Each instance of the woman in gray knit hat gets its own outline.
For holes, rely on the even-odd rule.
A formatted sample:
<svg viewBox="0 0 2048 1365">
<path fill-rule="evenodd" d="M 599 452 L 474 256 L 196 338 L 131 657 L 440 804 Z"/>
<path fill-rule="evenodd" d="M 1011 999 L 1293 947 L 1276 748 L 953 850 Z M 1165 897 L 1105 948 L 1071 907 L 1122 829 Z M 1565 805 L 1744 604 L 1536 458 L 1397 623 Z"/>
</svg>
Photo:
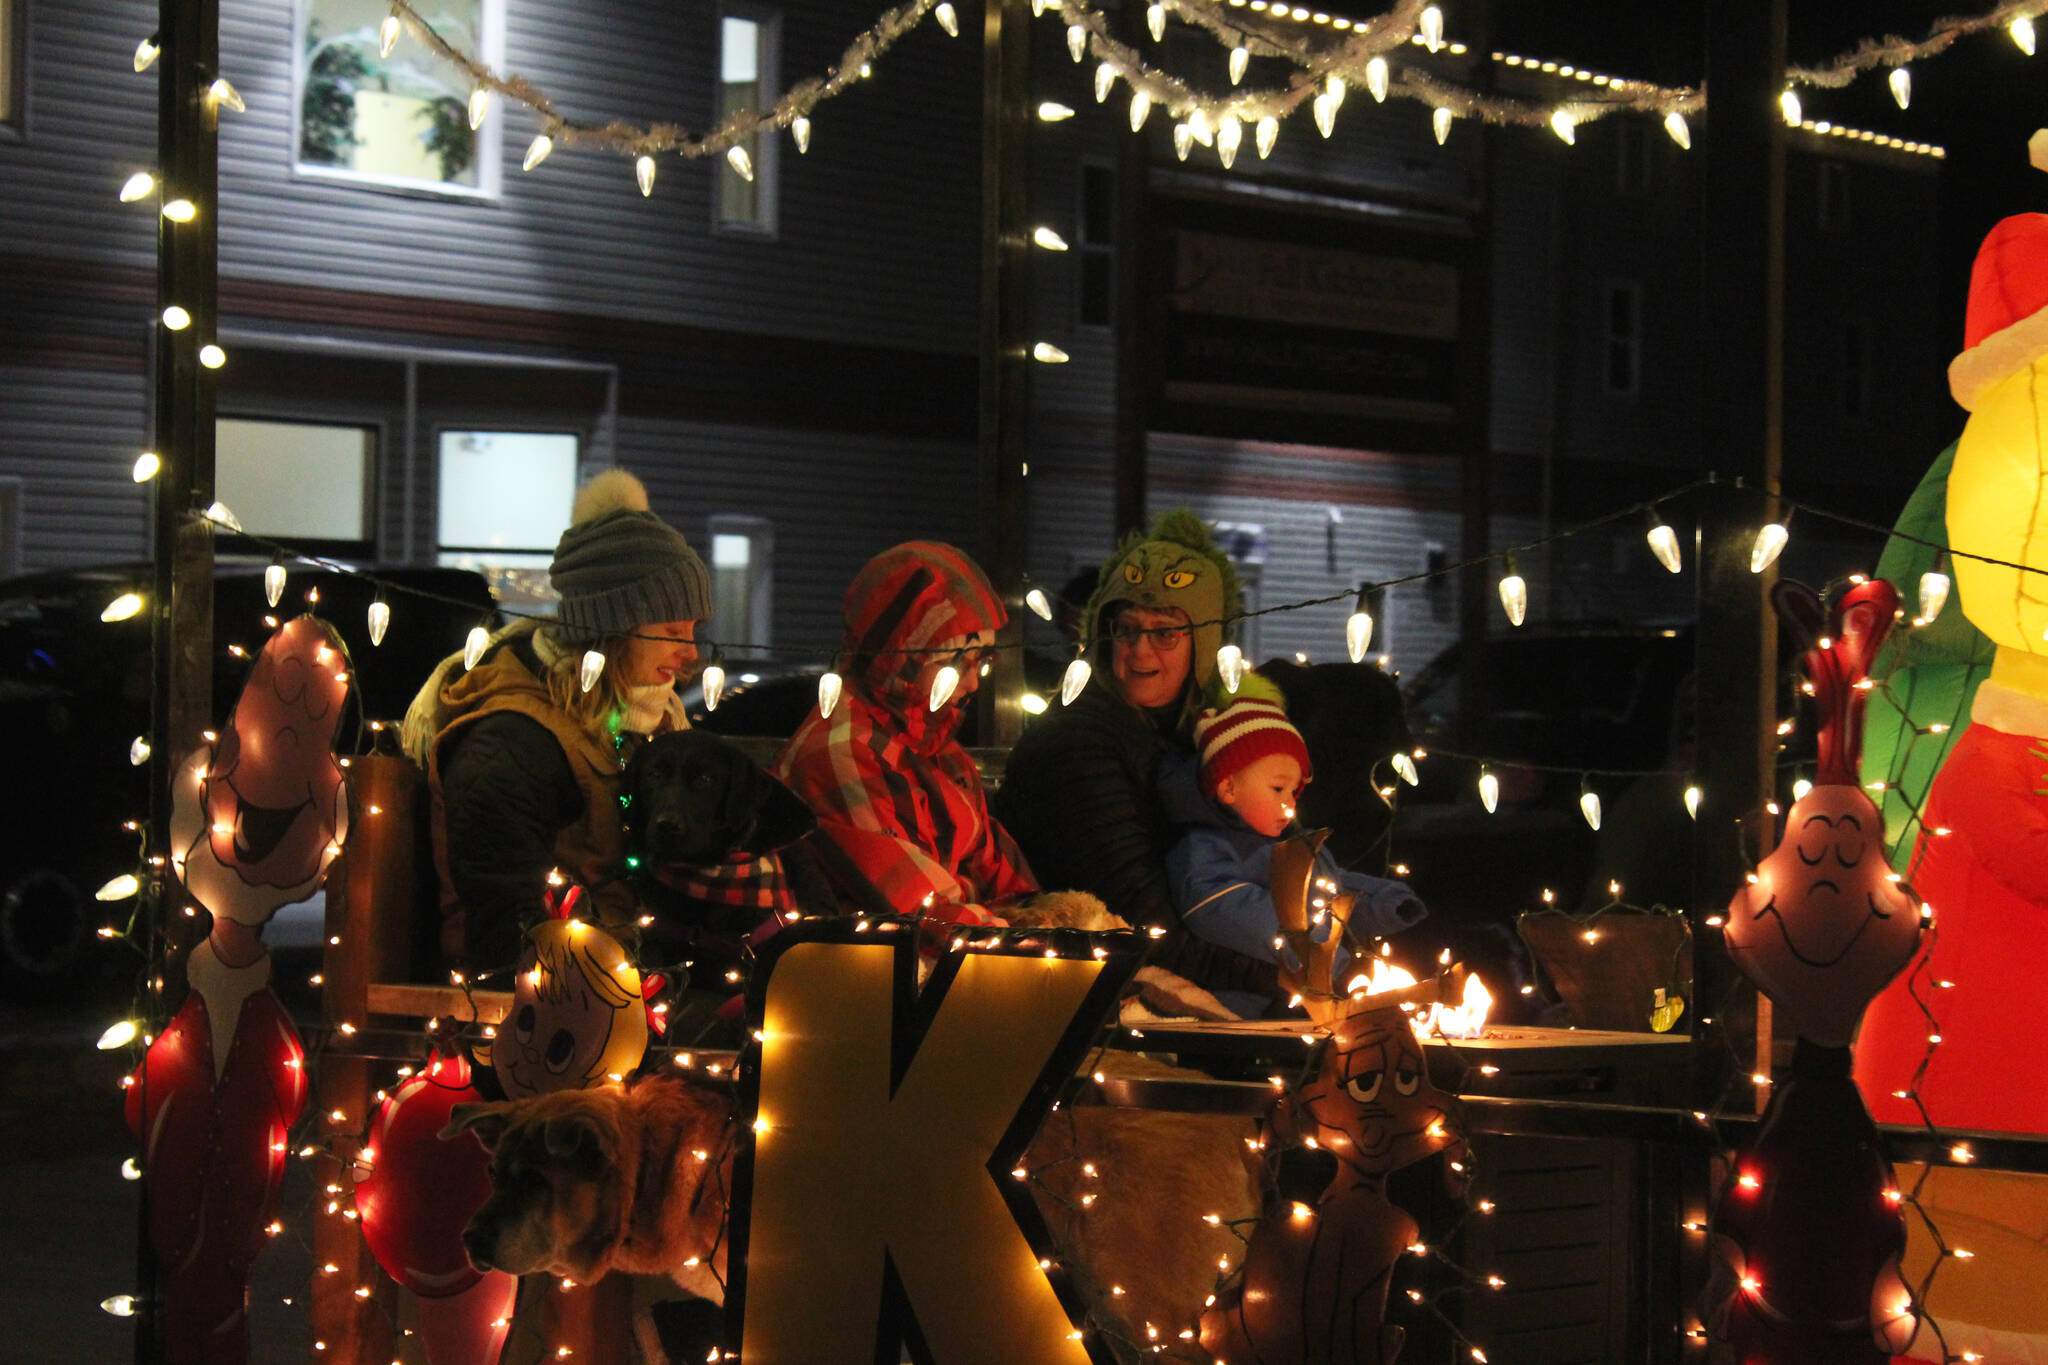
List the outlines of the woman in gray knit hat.
<svg viewBox="0 0 2048 1365">
<path fill-rule="evenodd" d="M 621 878 L 624 850 L 618 799 L 624 763 L 639 737 L 686 725 L 673 689 L 697 672 L 696 626 L 711 615 L 710 575 L 684 538 L 651 512 L 644 487 L 631 473 L 610 469 L 581 489 L 550 566 L 550 581 L 561 597 L 555 619 L 518 621 L 498 633 L 472 669 L 458 655 L 442 662 L 410 706 L 404 729 L 404 749 L 426 770 L 433 798 L 433 834 L 443 913 L 440 944 L 450 963 L 481 971 L 514 964 L 525 924 L 539 917 L 551 870 L 584 885 L 600 922 L 626 927 L 637 913 L 634 897 Z M 583 660 L 594 649 L 605 657 L 595 685 L 582 686 Z"/>
</svg>

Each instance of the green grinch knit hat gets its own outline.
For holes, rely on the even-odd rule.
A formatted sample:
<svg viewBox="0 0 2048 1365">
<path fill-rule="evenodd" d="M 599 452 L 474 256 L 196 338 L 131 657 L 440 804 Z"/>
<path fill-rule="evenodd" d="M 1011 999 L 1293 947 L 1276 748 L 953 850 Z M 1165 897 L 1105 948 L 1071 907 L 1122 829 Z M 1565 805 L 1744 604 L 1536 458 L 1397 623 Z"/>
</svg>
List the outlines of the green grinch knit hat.
<svg viewBox="0 0 2048 1365">
<path fill-rule="evenodd" d="M 1222 620 L 1240 610 L 1241 588 L 1236 570 L 1199 516 L 1190 509 L 1180 508 L 1163 513 L 1146 532 L 1130 534 L 1106 563 L 1083 615 L 1093 645 L 1106 643 L 1112 611 L 1125 606 L 1183 610 L 1194 627 L 1191 671 L 1196 695 L 1207 691 L 1215 673 L 1217 649 L 1234 630 L 1227 630 Z"/>
<path fill-rule="evenodd" d="M 640 480 L 621 468 L 598 474 L 577 493 L 570 527 L 561 534 L 549 571 L 550 583 L 561 595 L 557 614 L 565 630 L 578 637 L 602 637 L 628 633 L 649 624 L 708 619 L 712 613 L 712 591 L 707 567 L 683 537 L 651 512 L 646 491 Z"/>
</svg>

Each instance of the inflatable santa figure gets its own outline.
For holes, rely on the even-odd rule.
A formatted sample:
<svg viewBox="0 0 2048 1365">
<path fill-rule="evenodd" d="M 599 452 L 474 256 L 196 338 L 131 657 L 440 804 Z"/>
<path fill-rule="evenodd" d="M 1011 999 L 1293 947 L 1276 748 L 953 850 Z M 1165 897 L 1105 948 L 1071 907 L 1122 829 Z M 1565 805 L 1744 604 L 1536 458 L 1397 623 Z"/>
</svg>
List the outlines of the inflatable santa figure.
<svg viewBox="0 0 2048 1365">
<path fill-rule="evenodd" d="M 1958 446 L 1947 489 L 1947 530 L 1958 603 L 1968 619 L 1997 645 L 1991 671 L 1975 692 L 1969 722 L 1930 790 L 1911 881 L 1937 916 L 1938 932 L 1925 968 L 1894 983 L 1870 1008 L 1857 1048 L 1855 1075 L 1877 1120 L 1919 1124 L 1922 1110 L 1940 1127 L 2048 1133 L 2048 1089 L 2014 1068 L 2014 1046 L 2029 1017 L 2013 993 L 2033 989 L 2048 973 L 2048 638 L 2048 493 L 2043 399 L 2048 393 L 2048 214 L 2006 218 L 1986 238 L 1973 269 L 1964 351 L 1950 366 L 1951 391 L 1971 414 Z"/>
</svg>

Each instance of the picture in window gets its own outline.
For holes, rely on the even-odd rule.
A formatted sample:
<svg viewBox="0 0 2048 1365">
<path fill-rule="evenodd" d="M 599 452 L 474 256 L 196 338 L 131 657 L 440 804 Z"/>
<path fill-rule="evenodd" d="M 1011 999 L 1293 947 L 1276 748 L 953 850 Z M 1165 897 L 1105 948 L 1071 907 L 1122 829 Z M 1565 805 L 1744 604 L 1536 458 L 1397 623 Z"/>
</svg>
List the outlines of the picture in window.
<svg viewBox="0 0 2048 1365">
<path fill-rule="evenodd" d="M 297 166 L 305 171 L 345 173 L 377 182 L 485 190 L 486 138 L 469 126 L 470 81 L 456 68 L 435 58 L 417 38 L 403 32 L 387 57 L 380 55 L 380 28 L 392 11 L 386 0 L 301 0 Z M 503 0 L 428 0 L 419 7 L 424 19 L 455 47 L 471 52 L 488 53 L 487 12 Z"/>
</svg>

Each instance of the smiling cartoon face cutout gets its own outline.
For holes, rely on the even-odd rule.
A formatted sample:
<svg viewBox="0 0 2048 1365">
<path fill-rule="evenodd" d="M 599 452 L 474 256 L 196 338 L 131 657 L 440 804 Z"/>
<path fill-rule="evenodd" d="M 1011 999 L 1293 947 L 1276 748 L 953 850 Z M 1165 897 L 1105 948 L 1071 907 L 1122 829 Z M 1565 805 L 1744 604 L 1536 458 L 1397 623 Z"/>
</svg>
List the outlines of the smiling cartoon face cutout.
<svg viewBox="0 0 2048 1365">
<path fill-rule="evenodd" d="M 1923 914 L 1918 897 L 1893 875 L 1885 854 L 1881 815 L 1857 783 L 1857 748 L 1868 669 L 1895 618 L 1898 596 L 1888 583 L 1876 579 L 1848 590 L 1830 613 L 1808 587 L 1787 581 L 1773 588 L 1773 603 L 1790 637 L 1807 646 L 1804 661 L 1819 718 L 1817 784 L 1791 808 L 1780 842 L 1730 904 L 1724 938 L 1739 969 L 1788 1014 L 1801 1037 L 1830 1046 L 1848 1045 L 1868 1004 L 1911 960 L 1922 934 Z"/>
<path fill-rule="evenodd" d="M 639 1066 L 649 1041 L 649 1016 L 643 992 L 661 988 L 661 977 L 644 980 L 622 945 L 605 930 L 575 918 L 550 918 L 531 930 L 518 969 L 511 1008 L 489 1043 L 475 1050 L 478 1063 L 492 1067 L 507 1096 L 518 1097 L 592 1086 L 623 1077 Z"/>
<path fill-rule="evenodd" d="M 1871 800 L 1854 785 L 1816 786 L 1791 809 L 1782 841 L 1730 905 L 1725 933 L 1729 951 L 1742 972 L 1789 1014 L 1799 1035 L 1835 1047 L 1849 1044 L 1866 1005 L 1909 963 L 1919 943 L 1923 923 L 1918 897 L 1892 877 L 1884 852 L 1882 819 Z"/>
<path fill-rule="evenodd" d="M 1413 1164 L 1458 1142 L 1454 1102 L 1430 1081 L 1423 1052 L 1405 1015 L 1397 1005 L 1371 1008 L 1333 1021 L 1333 1037 L 1316 1075 L 1287 1101 L 1286 1135 L 1296 1141 L 1313 1138 L 1317 1147 L 1334 1155 L 1343 1166 L 1363 1176 L 1381 1176 Z"/>
<path fill-rule="evenodd" d="M 307 614 L 286 623 L 270 636 L 257 658 L 226 727 L 185 759 L 174 779 L 172 828 L 173 866 L 191 894 L 214 915 L 252 926 L 262 925 L 280 908 L 311 895 L 339 851 L 348 826 L 343 769 L 333 750 L 350 686 L 345 649 L 331 625 Z"/>
</svg>

